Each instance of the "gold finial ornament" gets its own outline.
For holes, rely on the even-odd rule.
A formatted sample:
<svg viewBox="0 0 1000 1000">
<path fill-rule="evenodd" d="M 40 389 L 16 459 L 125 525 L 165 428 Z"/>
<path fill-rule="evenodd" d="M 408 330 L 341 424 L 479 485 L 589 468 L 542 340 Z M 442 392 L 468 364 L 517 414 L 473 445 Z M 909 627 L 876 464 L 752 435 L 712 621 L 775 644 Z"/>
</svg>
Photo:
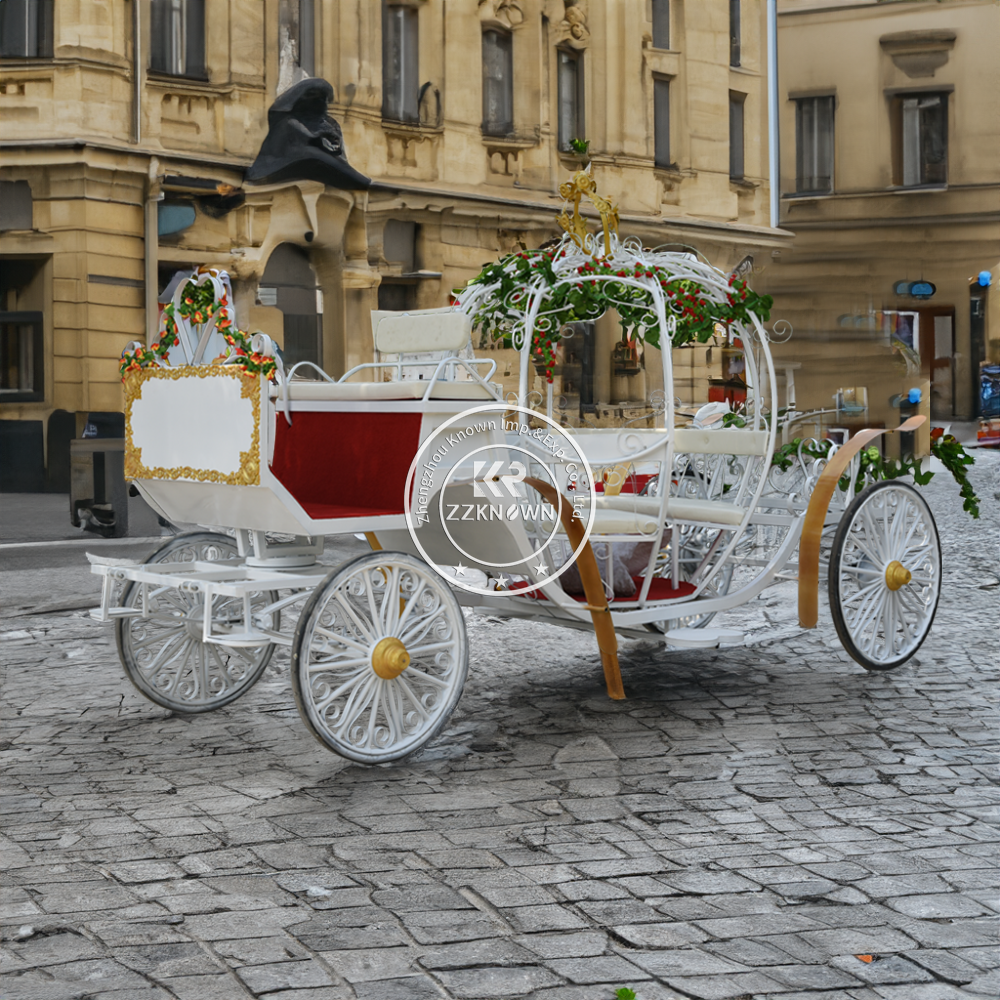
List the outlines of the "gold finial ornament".
<svg viewBox="0 0 1000 1000">
<path fill-rule="evenodd" d="M 410 664 L 410 656 L 405 646 L 401 640 L 395 637 L 385 637 L 379 641 L 373 650 L 371 656 L 373 670 L 381 678 L 388 680 L 394 679 L 404 672 Z"/>
<path fill-rule="evenodd" d="M 886 586 L 892 591 L 896 591 L 910 582 L 912 578 L 911 572 L 903 567 L 903 566 L 898 560 L 894 560 L 887 565 L 885 573 Z"/>
<path fill-rule="evenodd" d="M 560 185 L 559 191 L 562 198 L 568 202 L 572 202 L 572 217 L 566 207 L 556 219 L 561 227 L 568 233 L 580 249 L 589 254 L 596 255 L 593 251 L 587 251 L 585 244 L 587 229 L 586 223 L 579 213 L 580 199 L 585 195 L 597 207 L 602 222 L 604 242 L 603 257 L 611 253 L 610 236 L 612 232 L 617 236 L 619 219 L 617 207 L 596 192 L 596 183 L 590 173 L 589 164 L 587 169 L 576 172 L 570 180 Z"/>
</svg>

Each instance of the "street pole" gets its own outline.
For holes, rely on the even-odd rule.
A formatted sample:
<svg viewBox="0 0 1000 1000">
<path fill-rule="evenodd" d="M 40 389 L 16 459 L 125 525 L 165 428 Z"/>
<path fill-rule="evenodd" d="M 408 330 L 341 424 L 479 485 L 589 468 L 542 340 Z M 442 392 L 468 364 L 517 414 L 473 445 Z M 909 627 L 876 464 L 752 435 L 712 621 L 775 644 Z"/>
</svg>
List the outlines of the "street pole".
<svg viewBox="0 0 1000 1000">
<path fill-rule="evenodd" d="M 780 221 L 780 165 L 778 83 L 777 37 L 777 0 L 767 0 L 767 56 L 768 78 L 768 125 L 770 208 L 770 228 L 778 228 Z"/>
</svg>

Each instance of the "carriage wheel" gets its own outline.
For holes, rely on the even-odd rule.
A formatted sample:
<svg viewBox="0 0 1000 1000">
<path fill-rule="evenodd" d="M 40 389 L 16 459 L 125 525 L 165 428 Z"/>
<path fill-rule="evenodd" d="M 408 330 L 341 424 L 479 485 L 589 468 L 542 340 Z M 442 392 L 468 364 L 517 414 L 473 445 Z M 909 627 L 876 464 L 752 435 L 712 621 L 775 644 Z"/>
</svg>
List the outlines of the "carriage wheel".
<svg viewBox="0 0 1000 1000">
<path fill-rule="evenodd" d="M 116 638 L 120 658 L 129 681 L 148 699 L 174 712 L 192 714 L 215 710 L 235 700 L 252 687 L 263 673 L 276 647 L 270 643 L 252 647 L 228 647 L 202 641 L 204 596 L 171 588 L 147 586 L 147 617 L 131 616 L 116 620 Z M 229 562 L 239 558 L 235 541 L 228 536 L 205 531 L 175 536 L 152 555 L 146 563 L 210 561 Z M 216 625 L 242 621 L 242 600 L 219 595 L 213 599 L 212 616 Z M 122 605 L 137 609 L 142 603 L 142 585 L 132 582 L 124 592 Z M 279 598 L 275 592 L 263 592 L 251 595 L 251 610 L 259 611 Z M 267 612 L 262 626 L 276 631 L 279 627 L 280 612 Z"/>
<path fill-rule="evenodd" d="M 460 696 L 469 667 L 465 622 L 458 602 L 447 584 L 421 560 L 408 554 L 379 551 L 363 555 L 334 571 L 314 592 L 299 619 L 292 651 L 292 683 L 299 712 L 316 739 L 343 756 L 366 764 L 400 759 L 433 739 L 446 723 Z"/>
<path fill-rule="evenodd" d="M 941 590 L 941 549 L 935 522 L 927 502 L 913 486 L 896 481 L 881 481 L 863 490 L 845 511 L 834 538 L 829 571 L 829 597 L 834 623 L 845 650 L 867 670 L 891 670 L 908 660 L 922 644 L 933 622 Z"/>
</svg>

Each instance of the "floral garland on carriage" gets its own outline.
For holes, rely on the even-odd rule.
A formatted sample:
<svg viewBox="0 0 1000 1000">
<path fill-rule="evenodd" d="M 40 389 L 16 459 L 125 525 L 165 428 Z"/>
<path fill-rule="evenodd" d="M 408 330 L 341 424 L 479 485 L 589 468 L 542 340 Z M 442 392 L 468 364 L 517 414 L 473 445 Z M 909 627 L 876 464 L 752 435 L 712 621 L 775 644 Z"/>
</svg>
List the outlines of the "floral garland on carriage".
<svg viewBox="0 0 1000 1000">
<path fill-rule="evenodd" d="M 136 341 L 128 345 L 122 353 L 119 369 L 123 382 L 129 373 L 149 367 L 166 367 L 171 365 L 170 350 L 178 347 L 184 356 L 183 364 L 199 364 L 216 333 L 227 345 L 210 363 L 215 364 L 233 364 L 239 367 L 245 376 L 255 378 L 262 375 L 272 381 L 278 368 L 275 359 L 253 350 L 251 335 L 239 329 L 236 323 L 231 284 L 228 273 L 220 269 L 203 267 L 178 283 L 170 302 L 166 304 L 161 314 L 157 339 L 149 347 Z"/>
</svg>

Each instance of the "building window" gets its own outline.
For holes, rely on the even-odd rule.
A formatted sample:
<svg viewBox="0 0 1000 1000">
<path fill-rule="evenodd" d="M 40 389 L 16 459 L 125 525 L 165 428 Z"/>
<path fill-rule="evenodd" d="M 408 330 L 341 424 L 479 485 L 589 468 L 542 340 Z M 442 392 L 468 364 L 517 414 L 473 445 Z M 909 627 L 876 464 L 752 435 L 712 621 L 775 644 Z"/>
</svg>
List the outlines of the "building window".
<svg viewBox="0 0 1000 1000">
<path fill-rule="evenodd" d="M 740 0 L 730 0 L 729 4 L 730 38 L 730 66 L 739 67 L 741 63 L 741 21 Z"/>
<path fill-rule="evenodd" d="M 657 167 L 666 168 L 671 165 L 670 134 L 670 121 L 669 80 L 654 78 L 653 84 L 654 90 L 654 162 Z"/>
<path fill-rule="evenodd" d="M 510 34 L 496 30 L 483 31 L 482 42 L 483 72 L 483 134 L 502 137 L 513 132 L 513 83 L 512 60 L 512 38 Z"/>
<path fill-rule="evenodd" d="M 0 0 L 0 58 L 48 58 L 52 56 L 53 0 Z"/>
<path fill-rule="evenodd" d="M 314 0 L 298 0 L 298 35 L 297 58 L 298 64 L 304 73 L 311 77 L 315 72 L 315 17 Z"/>
<path fill-rule="evenodd" d="M 796 191 L 801 193 L 810 192 L 831 192 L 833 188 L 834 142 L 834 97 L 799 98 L 796 102 Z"/>
<path fill-rule="evenodd" d="M 583 61 L 583 57 L 581 53 L 559 49 L 557 53 L 558 61 L 558 140 L 560 150 L 567 151 L 571 149 L 570 143 L 572 139 L 585 139 Z"/>
<path fill-rule="evenodd" d="M 280 0 L 279 11 L 279 57 L 283 74 L 287 62 L 302 71 L 294 75 L 298 78 L 310 77 L 314 75 L 315 65 L 315 13 L 314 0 Z M 279 92 L 291 84 L 287 82 L 283 88 L 279 82 Z"/>
<path fill-rule="evenodd" d="M 43 333 L 43 317 L 41 312 L 0 312 L 0 401 L 6 402 L 27 401 L 39 401 L 44 399 L 43 374 L 44 370 Z"/>
<path fill-rule="evenodd" d="M 670 9 L 669 0 L 652 0 L 652 44 L 654 48 L 663 49 L 670 49 Z"/>
<path fill-rule="evenodd" d="M 947 93 L 903 94 L 894 98 L 892 103 L 894 159 L 894 183 L 909 186 L 943 184 L 947 183 Z"/>
<path fill-rule="evenodd" d="M 418 12 L 414 7 L 392 4 L 383 0 L 383 117 L 393 121 L 415 123 L 419 121 Z"/>
<path fill-rule="evenodd" d="M 154 72 L 206 80 L 205 55 L 205 17 L 204 0 L 151 0 L 150 49 L 150 69 Z"/>
<path fill-rule="evenodd" d="M 745 95 L 731 92 L 729 100 L 729 131 L 730 145 L 729 168 L 730 178 L 734 180 L 742 180 L 744 176 L 744 109 Z"/>
</svg>

